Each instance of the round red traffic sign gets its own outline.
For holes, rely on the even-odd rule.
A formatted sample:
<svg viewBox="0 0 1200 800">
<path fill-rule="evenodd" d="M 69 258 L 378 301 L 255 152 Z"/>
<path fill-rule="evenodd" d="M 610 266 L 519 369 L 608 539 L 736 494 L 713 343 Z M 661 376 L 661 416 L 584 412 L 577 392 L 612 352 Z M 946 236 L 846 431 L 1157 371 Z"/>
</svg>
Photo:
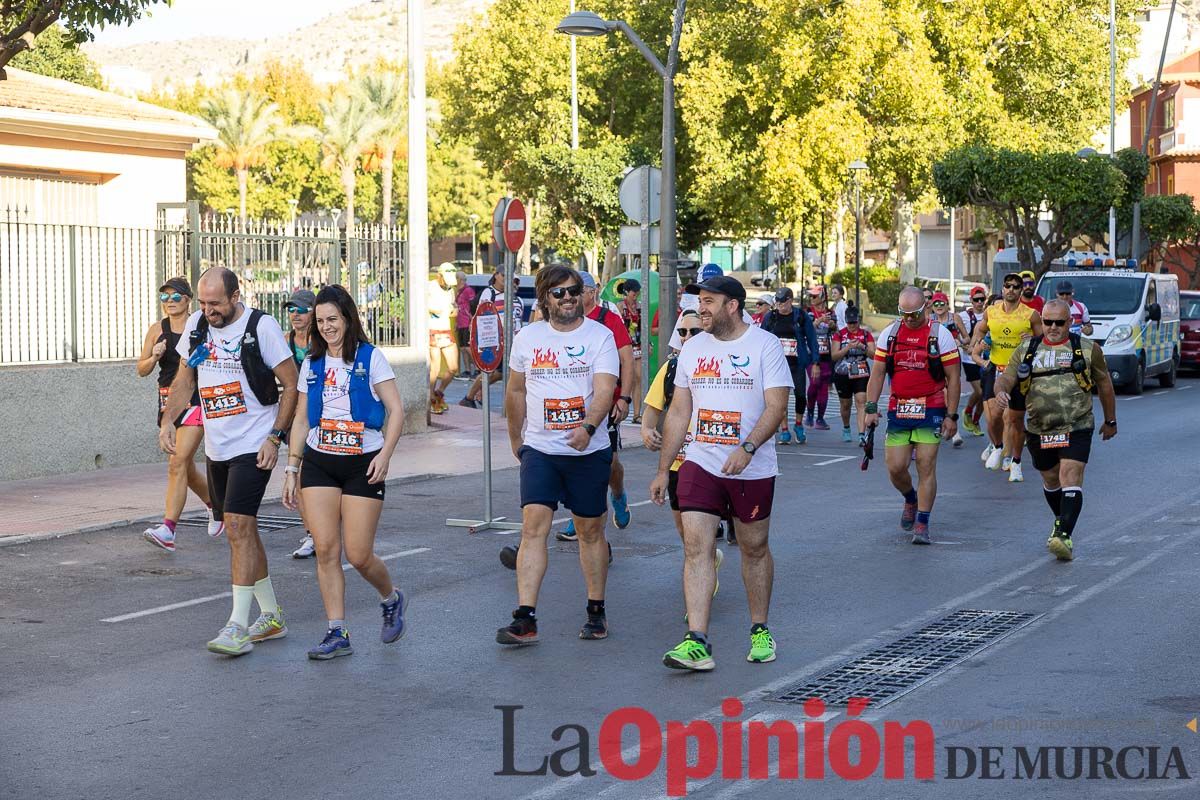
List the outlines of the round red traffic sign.
<svg viewBox="0 0 1200 800">
<path fill-rule="evenodd" d="M 503 233 L 505 246 L 511 252 L 518 252 L 526 240 L 527 218 L 525 209 L 520 200 L 514 198 L 507 205 L 503 214 Z"/>
<path fill-rule="evenodd" d="M 469 349 L 473 360 L 480 370 L 489 373 L 496 371 L 502 363 L 504 351 L 503 317 L 499 310 L 491 301 L 480 302 L 471 321 Z"/>
</svg>

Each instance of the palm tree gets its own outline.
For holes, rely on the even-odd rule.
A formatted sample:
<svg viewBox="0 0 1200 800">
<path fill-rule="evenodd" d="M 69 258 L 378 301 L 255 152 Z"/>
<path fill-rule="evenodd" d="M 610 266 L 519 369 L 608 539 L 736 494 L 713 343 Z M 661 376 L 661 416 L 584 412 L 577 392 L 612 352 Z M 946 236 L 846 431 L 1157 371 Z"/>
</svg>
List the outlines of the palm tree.
<svg viewBox="0 0 1200 800">
<path fill-rule="evenodd" d="M 267 145 L 279 138 L 278 129 L 280 121 L 278 107 L 264 96 L 251 92 L 228 88 L 217 95 L 203 99 L 200 112 L 218 133 L 218 165 L 235 171 L 238 183 L 240 217 L 244 228 L 247 215 L 246 207 L 249 168 L 263 164 Z"/>
<path fill-rule="evenodd" d="M 338 92 L 330 100 L 323 100 L 318 104 L 322 119 L 321 128 L 301 128 L 294 135 L 314 138 L 319 144 L 323 153 L 322 168 L 334 172 L 340 177 L 346 197 L 345 215 L 347 236 L 351 235 L 354 223 L 356 172 L 359 158 L 370 149 L 377 136 L 379 123 L 373 111 L 359 94 L 352 92 Z"/>
<path fill-rule="evenodd" d="M 395 158 L 398 149 L 403 154 L 407 133 L 407 108 L 406 85 L 404 77 L 396 72 L 384 71 L 377 74 L 366 74 L 361 78 L 358 89 L 375 116 L 378 128 L 374 145 L 381 154 L 382 202 L 381 220 L 385 225 L 390 222 L 392 199 L 392 189 Z"/>
</svg>

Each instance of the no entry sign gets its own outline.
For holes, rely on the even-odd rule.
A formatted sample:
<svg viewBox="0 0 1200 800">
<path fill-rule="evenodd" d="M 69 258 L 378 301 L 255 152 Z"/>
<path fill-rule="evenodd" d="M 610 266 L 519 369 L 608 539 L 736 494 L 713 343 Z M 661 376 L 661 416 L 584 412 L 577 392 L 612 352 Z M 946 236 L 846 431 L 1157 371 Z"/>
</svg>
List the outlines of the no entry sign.
<svg viewBox="0 0 1200 800">
<path fill-rule="evenodd" d="M 504 210 L 502 225 L 503 229 L 504 245 L 509 252 L 518 252 L 526 240 L 527 218 L 525 208 L 519 199 L 511 199 Z"/>
</svg>

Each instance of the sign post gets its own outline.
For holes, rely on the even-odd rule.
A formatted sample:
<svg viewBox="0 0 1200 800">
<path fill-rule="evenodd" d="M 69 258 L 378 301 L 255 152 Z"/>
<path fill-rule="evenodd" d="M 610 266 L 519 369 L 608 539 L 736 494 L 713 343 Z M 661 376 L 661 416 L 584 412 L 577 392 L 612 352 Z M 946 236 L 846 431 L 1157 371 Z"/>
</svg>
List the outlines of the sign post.
<svg viewBox="0 0 1200 800">
<path fill-rule="evenodd" d="M 642 357 L 640 363 L 642 392 L 647 391 L 651 378 L 650 352 L 650 274 L 649 260 L 651 248 L 651 225 L 660 219 L 662 180 L 661 169 L 649 166 L 641 166 L 627 173 L 619 186 L 619 200 L 622 210 L 640 227 L 640 263 L 642 288 L 638 347 Z M 662 285 L 660 280 L 660 295 L 662 291 Z M 665 321 L 672 325 L 674 321 Z"/>
<path fill-rule="evenodd" d="M 511 300 L 516 263 L 516 254 L 526 241 L 527 217 L 522 201 L 514 198 L 504 198 L 504 211 L 501 215 L 501 239 L 498 243 L 506 254 L 504 285 L 503 293 L 506 301 L 504 311 L 505 352 L 511 351 L 514 328 L 512 314 L 514 304 Z M 506 364 L 505 371 L 505 389 L 508 384 L 508 368 Z"/>
<path fill-rule="evenodd" d="M 483 444 L 484 463 L 483 476 L 484 512 L 482 520 L 459 519 L 446 519 L 446 525 L 452 527 L 466 527 L 471 534 L 484 530 L 521 530 L 522 524 L 505 522 L 505 517 L 493 517 L 492 495 L 490 389 L 487 376 L 500 367 L 506 353 L 504 327 L 500 314 L 492 302 L 480 302 L 470 327 L 470 354 L 477 367 L 485 374 L 482 380 Z"/>
</svg>

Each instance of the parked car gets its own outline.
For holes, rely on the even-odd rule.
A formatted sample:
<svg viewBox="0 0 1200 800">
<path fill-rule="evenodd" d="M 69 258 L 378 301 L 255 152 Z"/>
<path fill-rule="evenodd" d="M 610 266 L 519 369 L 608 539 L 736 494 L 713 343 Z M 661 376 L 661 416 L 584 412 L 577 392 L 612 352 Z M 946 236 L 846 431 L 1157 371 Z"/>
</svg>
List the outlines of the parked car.
<svg viewBox="0 0 1200 800">
<path fill-rule="evenodd" d="M 752 286 L 768 289 L 779 284 L 779 265 L 773 264 L 764 269 L 759 271 L 750 277 L 750 281 Z"/>
<path fill-rule="evenodd" d="M 1180 296 L 1180 310 L 1182 339 L 1180 349 L 1180 367 L 1193 370 L 1200 369 L 1200 291 L 1181 291 Z"/>
</svg>

